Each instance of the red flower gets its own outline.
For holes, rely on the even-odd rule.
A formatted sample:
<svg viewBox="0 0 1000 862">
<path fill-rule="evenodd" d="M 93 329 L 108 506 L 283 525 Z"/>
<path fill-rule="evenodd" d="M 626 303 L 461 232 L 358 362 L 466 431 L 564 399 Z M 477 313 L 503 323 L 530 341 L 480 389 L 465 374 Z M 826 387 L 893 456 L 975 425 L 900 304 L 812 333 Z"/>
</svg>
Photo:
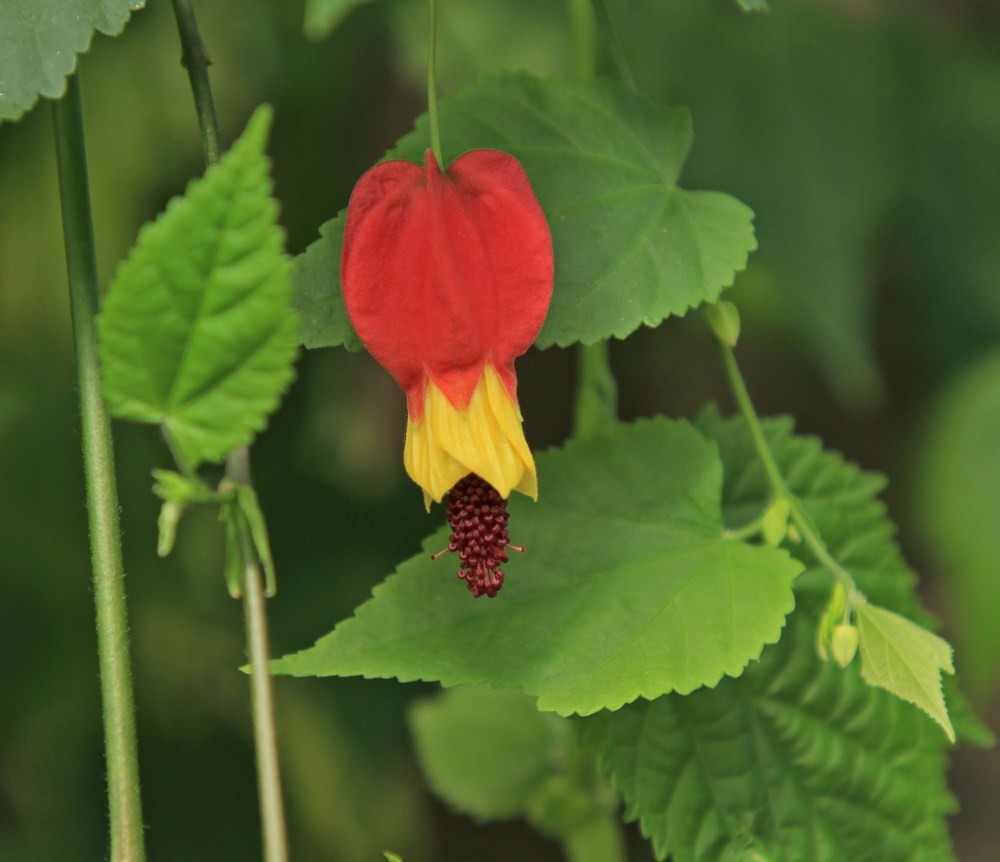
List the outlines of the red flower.
<svg viewBox="0 0 1000 862">
<path fill-rule="evenodd" d="M 461 156 L 442 174 L 432 152 L 427 150 L 425 168 L 402 160 L 378 164 L 359 179 L 350 201 L 344 238 L 341 277 L 346 308 L 358 334 L 370 353 L 390 372 L 406 393 L 409 413 L 404 457 L 407 472 L 424 491 L 426 505 L 439 500 L 471 473 L 493 486 L 504 501 L 513 489 L 537 497 L 535 466 L 521 427 L 513 361 L 530 347 L 541 327 L 551 298 L 553 271 L 551 236 L 545 218 L 520 164 L 508 153 L 477 149 Z"/>
</svg>

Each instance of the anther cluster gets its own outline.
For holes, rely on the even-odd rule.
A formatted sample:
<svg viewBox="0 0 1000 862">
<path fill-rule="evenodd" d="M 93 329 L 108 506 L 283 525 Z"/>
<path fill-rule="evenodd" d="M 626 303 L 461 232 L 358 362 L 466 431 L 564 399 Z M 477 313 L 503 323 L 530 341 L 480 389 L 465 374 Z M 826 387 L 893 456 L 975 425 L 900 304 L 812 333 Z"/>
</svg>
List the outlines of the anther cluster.
<svg viewBox="0 0 1000 862">
<path fill-rule="evenodd" d="M 446 510 L 448 520 L 453 532 L 447 549 L 433 556 L 433 560 L 448 552 L 458 552 L 460 559 L 458 577 L 464 580 L 475 597 L 486 595 L 493 599 L 503 584 L 504 574 L 500 566 L 509 560 L 506 549 L 511 548 L 521 551 L 525 549 L 509 544 L 507 500 L 502 497 L 494 487 L 477 475 L 470 473 L 456 483 L 449 493 Z"/>
</svg>

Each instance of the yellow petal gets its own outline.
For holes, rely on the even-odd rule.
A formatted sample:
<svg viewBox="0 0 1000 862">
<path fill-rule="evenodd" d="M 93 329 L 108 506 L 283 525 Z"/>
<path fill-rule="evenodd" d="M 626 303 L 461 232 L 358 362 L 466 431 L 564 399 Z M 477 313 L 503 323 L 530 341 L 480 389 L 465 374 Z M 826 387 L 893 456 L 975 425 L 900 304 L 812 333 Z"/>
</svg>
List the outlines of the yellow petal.
<svg viewBox="0 0 1000 862">
<path fill-rule="evenodd" d="M 440 501 L 459 480 L 469 473 L 475 473 L 494 487 L 506 499 L 513 489 L 537 499 L 537 480 L 534 462 L 523 433 L 519 410 L 492 367 L 487 365 L 466 410 L 457 410 L 429 379 L 426 384 L 424 411 L 420 420 L 408 420 L 403 462 L 409 475 L 424 490 L 425 504 L 429 506 L 431 501 Z"/>
</svg>

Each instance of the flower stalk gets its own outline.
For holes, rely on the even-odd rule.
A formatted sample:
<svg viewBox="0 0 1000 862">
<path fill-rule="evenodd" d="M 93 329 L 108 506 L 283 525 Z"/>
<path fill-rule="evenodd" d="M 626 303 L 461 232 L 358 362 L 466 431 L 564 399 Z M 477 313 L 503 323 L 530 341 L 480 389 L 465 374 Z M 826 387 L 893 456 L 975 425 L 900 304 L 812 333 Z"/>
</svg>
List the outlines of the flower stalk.
<svg viewBox="0 0 1000 862">
<path fill-rule="evenodd" d="M 429 35 L 428 40 L 428 62 L 427 85 L 428 115 L 430 128 L 431 148 L 441 170 L 445 167 L 442 150 L 438 109 L 436 70 L 437 17 L 436 0 L 428 0 Z"/>
<path fill-rule="evenodd" d="M 717 336 L 726 375 L 738 407 L 750 432 L 754 447 L 766 473 L 772 492 L 772 500 L 785 500 L 788 505 L 789 518 L 803 540 L 821 565 L 828 569 L 845 589 L 850 603 L 861 601 L 862 597 L 851 574 L 832 556 L 799 499 L 789 490 L 768 443 L 758 416 L 735 358 L 734 349 Z"/>
<path fill-rule="evenodd" d="M 101 392 L 96 326 L 99 301 L 79 76 L 79 72 L 68 79 L 65 97 L 53 103 L 54 131 L 80 401 L 85 480 L 91 550 L 104 727 L 112 862 L 143 862 L 145 857 L 133 692 L 116 483 L 110 423 Z"/>
</svg>

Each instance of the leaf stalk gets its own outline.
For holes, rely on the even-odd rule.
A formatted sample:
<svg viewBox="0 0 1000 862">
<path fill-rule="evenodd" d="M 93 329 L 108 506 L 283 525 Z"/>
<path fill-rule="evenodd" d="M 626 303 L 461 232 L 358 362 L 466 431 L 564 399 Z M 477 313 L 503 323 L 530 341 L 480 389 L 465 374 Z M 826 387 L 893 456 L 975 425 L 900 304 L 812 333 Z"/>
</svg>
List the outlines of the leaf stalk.
<svg viewBox="0 0 1000 862">
<path fill-rule="evenodd" d="M 54 129 L 71 310 L 79 386 L 85 480 L 91 550 L 105 742 L 112 862 L 143 862 L 145 856 L 132 679 L 114 457 L 109 419 L 102 396 L 95 321 L 100 307 L 91 212 L 79 72 L 68 79 L 65 97 L 53 104 Z"/>
</svg>

